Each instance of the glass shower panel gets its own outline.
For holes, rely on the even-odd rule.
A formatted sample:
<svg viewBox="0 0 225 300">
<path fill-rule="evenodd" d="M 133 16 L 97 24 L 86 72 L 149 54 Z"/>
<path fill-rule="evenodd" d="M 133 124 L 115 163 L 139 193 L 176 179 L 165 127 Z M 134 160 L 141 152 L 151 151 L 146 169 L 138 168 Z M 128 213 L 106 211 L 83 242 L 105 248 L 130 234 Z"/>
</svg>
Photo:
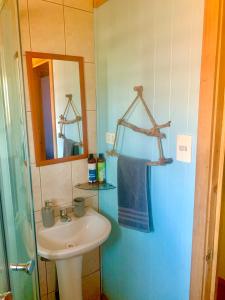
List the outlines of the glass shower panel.
<svg viewBox="0 0 225 300">
<path fill-rule="evenodd" d="M 3 225 L 2 220 L 2 216 L 1 205 L 0 207 L 0 293 L 6 292 L 9 291 L 9 287 L 8 272 L 7 263 L 5 243 Z M 0 204 L 1 202 L 1 193 L 0 195 Z"/>
<path fill-rule="evenodd" d="M 4 92 L 0 95 L 0 141 L 1 145 L 0 150 L 0 182 L 3 217 L 8 262 L 9 264 L 26 263 L 31 260 L 37 262 L 33 211 L 28 151 L 25 119 L 23 89 L 22 81 L 21 53 L 20 48 L 18 26 L 17 9 L 15 0 L 6 0 L 0 12 L 0 73 L 2 86 L 0 90 Z M 9 271 L 10 287 L 13 293 L 13 300 L 34 300 L 38 299 L 38 285 L 37 266 L 30 276 L 24 272 Z"/>
</svg>

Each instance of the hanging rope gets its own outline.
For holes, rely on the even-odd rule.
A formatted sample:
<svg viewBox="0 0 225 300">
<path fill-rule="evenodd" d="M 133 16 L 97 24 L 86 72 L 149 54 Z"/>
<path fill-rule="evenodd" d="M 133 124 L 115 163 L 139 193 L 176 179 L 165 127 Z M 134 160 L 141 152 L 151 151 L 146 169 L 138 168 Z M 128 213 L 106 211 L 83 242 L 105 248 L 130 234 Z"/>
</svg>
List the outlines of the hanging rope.
<svg viewBox="0 0 225 300">
<path fill-rule="evenodd" d="M 148 164 L 154 166 L 167 164 L 172 163 L 173 160 L 170 158 L 165 158 L 162 145 L 162 139 L 166 138 L 165 134 L 160 132 L 160 129 L 168 127 L 172 126 L 171 125 L 171 121 L 168 122 L 160 125 L 157 124 L 154 118 L 143 97 L 143 86 L 137 86 L 133 88 L 135 89 L 133 90 L 137 92 L 137 95 L 124 114 L 117 122 L 116 132 L 115 134 L 115 138 L 112 150 L 107 152 L 109 156 L 118 156 L 117 147 L 119 136 L 119 127 L 122 126 L 130 129 L 136 132 L 149 136 L 157 138 L 157 143 L 159 154 L 159 160 L 157 161 L 149 161 Z M 129 122 L 128 121 L 129 117 L 128 116 L 131 111 L 137 103 L 139 99 L 143 105 L 148 116 L 150 122 L 153 127 L 149 129 L 141 128 Z"/>
</svg>

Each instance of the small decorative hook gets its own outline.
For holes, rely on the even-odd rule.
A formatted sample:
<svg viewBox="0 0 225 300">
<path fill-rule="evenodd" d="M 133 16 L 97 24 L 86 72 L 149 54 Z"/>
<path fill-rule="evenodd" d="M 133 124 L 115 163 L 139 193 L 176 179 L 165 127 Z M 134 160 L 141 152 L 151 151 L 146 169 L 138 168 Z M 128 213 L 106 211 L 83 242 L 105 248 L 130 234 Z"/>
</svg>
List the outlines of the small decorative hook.
<svg viewBox="0 0 225 300">
<path fill-rule="evenodd" d="M 72 102 L 72 94 L 68 94 L 67 93 L 66 98 L 68 98 L 68 101 Z"/>
<path fill-rule="evenodd" d="M 134 91 L 138 93 L 138 96 L 142 98 L 143 92 L 143 86 L 135 86 L 134 89 Z"/>
</svg>

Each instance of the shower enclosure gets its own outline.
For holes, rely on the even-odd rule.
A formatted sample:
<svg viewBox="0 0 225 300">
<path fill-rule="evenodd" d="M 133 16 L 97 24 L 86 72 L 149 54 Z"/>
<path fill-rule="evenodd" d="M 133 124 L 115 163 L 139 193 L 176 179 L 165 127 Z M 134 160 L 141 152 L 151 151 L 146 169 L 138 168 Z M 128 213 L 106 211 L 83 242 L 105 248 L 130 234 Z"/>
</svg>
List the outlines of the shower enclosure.
<svg viewBox="0 0 225 300">
<path fill-rule="evenodd" d="M 39 299 L 38 285 L 37 260 L 35 234 L 32 201 L 32 195 L 30 177 L 29 161 L 24 104 L 24 95 L 22 69 L 22 53 L 20 47 L 20 38 L 18 22 L 17 0 L 0 0 L 0 299 L 27 300 L 34 300 Z"/>
</svg>

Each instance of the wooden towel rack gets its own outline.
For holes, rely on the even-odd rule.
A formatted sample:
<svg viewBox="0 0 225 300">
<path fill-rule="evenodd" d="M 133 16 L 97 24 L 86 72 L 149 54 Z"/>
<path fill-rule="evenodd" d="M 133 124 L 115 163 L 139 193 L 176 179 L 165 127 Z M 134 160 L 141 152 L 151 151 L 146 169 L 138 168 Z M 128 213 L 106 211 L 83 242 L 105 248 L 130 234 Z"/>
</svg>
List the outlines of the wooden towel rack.
<svg viewBox="0 0 225 300">
<path fill-rule="evenodd" d="M 79 145 L 82 146 L 83 146 L 83 144 L 81 140 L 81 135 L 79 122 L 82 121 L 82 117 L 80 116 L 78 111 L 72 99 L 72 94 L 68 94 L 64 96 L 69 100 L 67 100 L 67 104 L 63 114 L 61 115 L 60 115 L 59 119 L 58 124 L 60 124 L 60 130 L 59 135 L 58 133 L 59 138 L 65 138 L 65 134 L 64 136 L 63 131 L 65 125 L 75 124 L 76 122 L 78 131 L 79 139 Z M 75 116 L 75 118 L 70 120 L 67 119 L 67 116 L 69 112 L 70 108 L 71 108 Z"/>
<path fill-rule="evenodd" d="M 160 132 L 160 129 L 168 127 L 172 126 L 171 125 L 171 121 L 168 122 L 160 125 L 157 124 L 154 118 L 143 97 L 143 86 L 135 86 L 133 91 L 137 92 L 137 95 L 123 116 L 117 122 L 117 126 L 116 131 L 115 138 L 112 150 L 106 153 L 110 156 L 117 156 L 119 155 L 116 149 L 117 147 L 118 140 L 119 134 L 119 126 L 123 126 L 128 128 L 136 132 L 149 136 L 157 138 L 157 142 L 159 153 L 159 160 L 157 161 L 150 161 L 146 164 L 153 166 L 156 166 L 168 164 L 173 162 L 172 158 L 165 158 L 162 145 L 162 139 L 166 138 L 165 134 Z M 142 103 L 146 111 L 150 121 L 152 128 L 148 129 L 138 127 L 135 125 L 127 121 L 126 118 L 138 100 L 140 100 Z"/>
</svg>

